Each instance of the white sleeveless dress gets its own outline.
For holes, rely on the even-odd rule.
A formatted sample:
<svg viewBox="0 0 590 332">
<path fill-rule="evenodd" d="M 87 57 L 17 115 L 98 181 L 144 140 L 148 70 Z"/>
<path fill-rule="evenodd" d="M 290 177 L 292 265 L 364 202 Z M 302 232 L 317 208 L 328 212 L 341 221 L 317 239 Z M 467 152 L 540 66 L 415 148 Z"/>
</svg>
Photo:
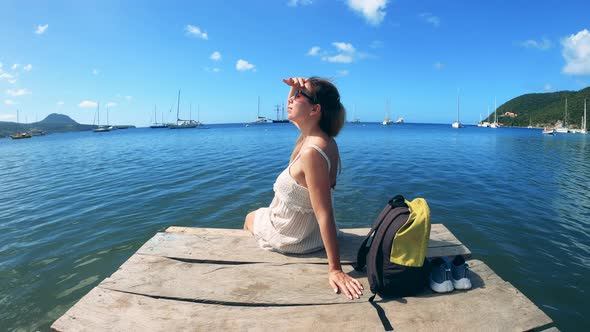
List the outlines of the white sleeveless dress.
<svg viewBox="0 0 590 332">
<path fill-rule="evenodd" d="M 289 165 L 277 178 L 273 187 L 275 194 L 269 208 L 261 208 L 256 211 L 253 227 L 253 235 L 262 249 L 278 251 L 278 252 L 299 254 L 312 252 L 323 248 L 323 244 L 318 223 L 312 207 L 308 189 L 298 184 L 289 173 L 290 166 L 300 157 L 301 151 Z M 309 145 L 320 153 L 325 159 L 328 165 L 328 174 L 330 173 L 331 165 L 329 158 L 323 150 L 315 145 Z"/>
</svg>

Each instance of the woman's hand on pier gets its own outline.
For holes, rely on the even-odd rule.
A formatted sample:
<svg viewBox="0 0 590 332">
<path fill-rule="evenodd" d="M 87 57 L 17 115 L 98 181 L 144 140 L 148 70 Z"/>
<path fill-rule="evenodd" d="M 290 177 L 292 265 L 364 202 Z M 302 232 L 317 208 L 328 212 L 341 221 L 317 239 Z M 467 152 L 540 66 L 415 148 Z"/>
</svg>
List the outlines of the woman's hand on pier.
<svg viewBox="0 0 590 332">
<path fill-rule="evenodd" d="M 347 274 L 340 270 L 329 271 L 329 282 L 335 293 L 341 292 L 347 297 L 352 300 L 354 298 L 359 299 L 362 294 L 363 287 L 361 283 L 357 280 L 351 277 Z"/>
</svg>

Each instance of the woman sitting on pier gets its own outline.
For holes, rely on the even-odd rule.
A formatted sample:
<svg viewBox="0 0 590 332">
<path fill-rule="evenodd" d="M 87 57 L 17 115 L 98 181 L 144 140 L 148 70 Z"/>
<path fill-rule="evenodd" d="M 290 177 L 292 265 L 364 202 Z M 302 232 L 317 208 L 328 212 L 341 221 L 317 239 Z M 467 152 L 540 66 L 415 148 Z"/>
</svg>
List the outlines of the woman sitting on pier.
<svg viewBox="0 0 590 332">
<path fill-rule="evenodd" d="M 344 273 L 341 268 L 337 236 L 337 231 L 332 202 L 332 190 L 335 186 L 340 162 L 338 147 L 334 139 L 344 124 L 345 110 L 341 103 L 338 90 L 331 82 L 316 77 L 304 78 L 296 78 L 282 79 L 290 88 L 288 100 L 288 119 L 297 126 L 301 133 L 292 152 L 289 165 L 278 177 L 274 185 L 275 196 L 268 208 L 261 208 L 248 214 L 243 227 L 253 234 L 261 248 L 286 253 L 304 254 L 325 248 L 329 266 L 329 283 L 336 293 L 340 291 L 350 299 L 359 297 L 363 288 L 359 281 Z"/>
</svg>

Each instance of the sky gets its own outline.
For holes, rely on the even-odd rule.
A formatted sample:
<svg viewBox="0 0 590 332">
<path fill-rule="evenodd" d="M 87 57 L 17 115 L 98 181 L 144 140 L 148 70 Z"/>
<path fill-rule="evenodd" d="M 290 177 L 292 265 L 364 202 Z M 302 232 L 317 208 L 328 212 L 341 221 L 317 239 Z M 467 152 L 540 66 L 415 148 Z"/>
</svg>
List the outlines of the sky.
<svg viewBox="0 0 590 332">
<path fill-rule="evenodd" d="M 179 117 L 197 119 L 206 124 L 251 122 L 259 115 L 276 119 L 276 107 L 285 104 L 288 90 L 281 78 L 319 76 L 331 79 L 339 89 L 349 119 L 376 122 L 384 120 L 388 101 L 390 117 L 416 123 L 452 123 L 456 117 L 459 96 L 460 118 L 463 123 L 475 123 L 489 111 L 522 94 L 582 89 L 590 85 L 590 23 L 587 0 L 504 0 L 491 1 L 445 0 L 247 0 L 143 1 L 81 0 L 0 0 L 0 121 L 16 121 L 18 109 L 20 122 L 39 122 L 51 113 L 66 114 L 79 123 L 96 125 L 98 103 L 101 124 L 105 124 L 108 109 L 109 123 L 147 126 L 154 122 L 154 112 L 159 123 L 175 121 L 178 93 L 180 89 Z"/>
</svg>

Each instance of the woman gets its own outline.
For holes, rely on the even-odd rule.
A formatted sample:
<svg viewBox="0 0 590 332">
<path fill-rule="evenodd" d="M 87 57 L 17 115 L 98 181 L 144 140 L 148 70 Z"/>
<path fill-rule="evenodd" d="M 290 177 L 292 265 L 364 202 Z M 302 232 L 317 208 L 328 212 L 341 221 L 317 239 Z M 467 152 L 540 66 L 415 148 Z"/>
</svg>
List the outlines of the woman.
<svg viewBox="0 0 590 332">
<path fill-rule="evenodd" d="M 283 79 L 284 83 L 291 87 L 288 99 L 288 119 L 297 126 L 301 133 L 292 152 L 289 165 L 278 177 L 274 185 L 275 196 L 269 208 L 262 208 L 250 213 L 246 217 L 244 227 L 254 235 L 259 245 L 264 249 L 288 253 L 306 253 L 325 248 L 327 254 L 329 267 L 329 283 L 335 292 L 341 292 L 350 299 L 358 298 L 363 288 L 359 281 L 344 273 L 341 268 L 337 236 L 337 230 L 332 203 L 332 190 L 335 186 L 340 161 L 338 147 L 334 139 L 342 127 L 345 119 L 345 113 L 337 88 L 329 81 L 315 77 L 309 78 L 293 78 Z"/>
</svg>

